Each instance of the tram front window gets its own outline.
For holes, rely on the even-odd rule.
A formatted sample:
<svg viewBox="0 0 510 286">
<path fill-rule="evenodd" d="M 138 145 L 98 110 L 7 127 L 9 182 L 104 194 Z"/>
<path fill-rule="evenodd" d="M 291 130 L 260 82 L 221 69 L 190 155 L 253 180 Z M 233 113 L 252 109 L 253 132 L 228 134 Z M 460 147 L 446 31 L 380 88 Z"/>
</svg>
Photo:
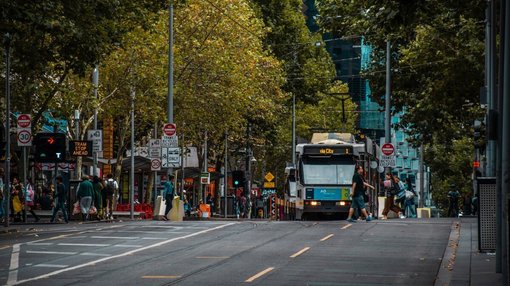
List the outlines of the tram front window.
<svg viewBox="0 0 510 286">
<path fill-rule="evenodd" d="M 352 179 L 354 172 L 355 167 L 354 164 L 325 164 L 303 163 L 303 176 L 304 184 L 311 185 L 348 185 L 352 184 Z"/>
</svg>

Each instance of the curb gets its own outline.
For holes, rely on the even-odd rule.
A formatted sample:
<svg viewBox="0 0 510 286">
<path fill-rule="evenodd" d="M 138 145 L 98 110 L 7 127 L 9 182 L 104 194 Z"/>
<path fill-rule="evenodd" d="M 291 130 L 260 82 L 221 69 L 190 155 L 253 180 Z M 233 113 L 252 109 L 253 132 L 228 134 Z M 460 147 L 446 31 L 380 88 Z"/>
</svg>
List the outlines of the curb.
<svg viewBox="0 0 510 286">
<path fill-rule="evenodd" d="M 457 255 L 457 250 L 459 246 L 460 233 L 461 223 L 457 220 L 452 223 L 450 235 L 448 241 L 448 245 L 446 246 L 444 254 L 441 261 L 442 261 L 437 273 L 436 278 L 434 282 L 434 286 L 450 285 L 452 279 L 453 273 L 452 273 L 455 267 L 455 262 Z"/>
</svg>

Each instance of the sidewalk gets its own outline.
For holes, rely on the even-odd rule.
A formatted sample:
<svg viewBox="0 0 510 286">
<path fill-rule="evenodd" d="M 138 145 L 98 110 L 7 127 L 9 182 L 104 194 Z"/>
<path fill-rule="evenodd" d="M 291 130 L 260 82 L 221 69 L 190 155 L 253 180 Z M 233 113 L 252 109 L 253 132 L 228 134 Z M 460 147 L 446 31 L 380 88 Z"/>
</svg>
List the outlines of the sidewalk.
<svg viewBox="0 0 510 286">
<path fill-rule="evenodd" d="M 495 253 L 480 253 L 478 250 L 478 222 L 476 217 L 463 217 L 453 222 L 448 245 L 445 251 L 435 284 L 435 286 L 456 285 L 463 286 L 490 285 L 492 286 L 503 285 L 503 277 L 501 273 L 496 273 L 496 257 Z"/>
</svg>

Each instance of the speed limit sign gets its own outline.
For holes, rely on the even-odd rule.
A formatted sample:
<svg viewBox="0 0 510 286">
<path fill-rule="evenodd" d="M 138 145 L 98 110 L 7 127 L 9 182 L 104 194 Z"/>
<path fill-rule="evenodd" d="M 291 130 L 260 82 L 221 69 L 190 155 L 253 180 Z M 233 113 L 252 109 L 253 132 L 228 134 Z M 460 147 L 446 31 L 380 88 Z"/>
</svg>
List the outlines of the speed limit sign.
<svg viewBox="0 0 510 286">
<path fill-rule="evenodd" d="M 29 128 L 18 128 L 17 131 L 17 138 L 18 146 L 31 146 L 32 144 L 32 140 L 31 129 Z"/>
</svg>

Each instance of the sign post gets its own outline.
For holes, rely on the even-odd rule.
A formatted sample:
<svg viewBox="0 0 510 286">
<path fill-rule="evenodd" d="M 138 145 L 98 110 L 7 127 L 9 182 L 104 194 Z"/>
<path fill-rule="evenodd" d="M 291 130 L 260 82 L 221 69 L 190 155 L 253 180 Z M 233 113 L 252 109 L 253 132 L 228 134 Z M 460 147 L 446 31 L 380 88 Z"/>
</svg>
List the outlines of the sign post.
<svg viewBox="0 0 510 286">
<path fill-rule="evenodd" d="M 395 149 L 392 143 L 386 143 L 382 145 L 381 150 L 382 154 L 380 161 L 380 166 L 385 167 L 396 167 Z"/>
<path fill-rule="evenodd" d="M 31 120 L 31 115 L 29 114 L 21 114 L 17 116 L 17 140 L 18 146 L 32 146 Z"/>
</svg>

